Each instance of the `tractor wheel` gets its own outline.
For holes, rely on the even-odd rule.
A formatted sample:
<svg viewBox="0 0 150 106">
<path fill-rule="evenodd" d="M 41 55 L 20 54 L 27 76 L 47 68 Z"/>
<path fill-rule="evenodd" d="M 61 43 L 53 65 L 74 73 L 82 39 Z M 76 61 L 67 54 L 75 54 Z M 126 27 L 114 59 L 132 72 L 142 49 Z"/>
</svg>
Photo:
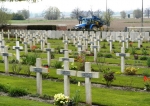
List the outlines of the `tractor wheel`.
<svg viewBox="0 0 150 106">
<path fill-rule="evenodd" d="M 98 29 L 95 25 L 94 27 L 93 25 L 92 30 L 97 31 Z"/>
</svg>

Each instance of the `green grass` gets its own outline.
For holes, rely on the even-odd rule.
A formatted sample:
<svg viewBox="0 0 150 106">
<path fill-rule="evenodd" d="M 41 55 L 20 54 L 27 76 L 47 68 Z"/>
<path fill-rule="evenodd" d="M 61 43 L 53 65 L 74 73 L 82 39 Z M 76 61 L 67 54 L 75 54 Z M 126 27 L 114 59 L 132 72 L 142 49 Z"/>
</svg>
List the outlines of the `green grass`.
<svg viewBox="0 0 150 106">
<path fill-rule="evenodd" d="M 108 88 L 102 88 L 92 87 L 92 95 L 93 103 L 95 103 L 110 106 L 127 106 L 125 105 L 132 106 L 147 106 L 150 104 L 149 99 L 150 99 L 149 92 L 141 92 L 131 91 L 119 90 L 115 90 Z M 133 75 L 115 74 L 116 79 L 113 81 L 112 85 L 116 86 L 133 87 L 143 89 L 144 87 L 143 77 L 142 75 L 145 70 L 149 70 L 146 64 L 147 61 L 143 60 L 137 60 L 136 62 L 139 61 L 141 62 L 135 64 L 135 61 L 133 55 L 130 55 L 130 57 L 127 57 L 125 60 L 126 65 L 129 65 L 135 67 L 139 67 L 137 74 L 139 74 L 142 76 Z M 11 76 L 0 75 L 0 79 L 2 84 L 10 85 L 11 87 L 15 87 L 17 86 L 28 90 L 29 93 L 36 94 L 36 80 L 31 78 L 22 78 Z M 44 94 L 52 96 L 57 93 L 63 93 L 63 82 L 55 82 L 53 81 L 43 79 L 43 94 Z M 121 69 L 120 64 L 120 57 L 117 57 L 115 53 L 112 53 L 113 58 L 106 58 L 105 60 L 105 64 L 101 67 L 105 68 L 109 68 L 113 71 L 116 72 L 120 72 Z M 49 68 L 50 72 L 49 74 L 50 78 L 53 78 L 58 79 L 61 81 L 63 81 L 63 76 L 61 75 L 57 75 L 56 73 L 56 69 L 53 67 L 56 61 L 58 61 L 59 57 L 64 57 L 64 54 L 59 54 L 55 52 L 55 59 L 51 59 L 51 67 Z M 78 87 L 77 84 L 71 84 L 71 97 L 77 89 L 81 89 L 81 101 L 85 103 L 85 95 L 84 86 L 82 86 Z M 63 48 L 63 44 L 62 40 L 50 39 L 47 41 L 51 43 L 51 47 L 55 49 L 59 47 Z M 103 73 L 100 72 L 100 78 L 96 79 L 91 79 L 92 83 L 105 84 L 103 80 Z M 88 61 L 92 62 L 92 67 L 96 70 L 94 71 L 99 71 L 97 66 L 93 61 L 95 57 L 91 56 L 86 56 L 87 61 Z M 9 42 L 6 42 L 6 45 L 9 45 L 11 48 L 8 52 L 15 54 L 16 51 L 11 49 L 13 48 L 11 47 L 15 45 L 15 38 L 13 38 L 13 40 Z M 42 59 L 42 64 L 46 64 L 47 62 L 47 56 L 46 52 L 40 52 L 42 53 L 38 53 Z M 101 53 L 104 54 L 109 53 L 109 46 L 107 42 L 101 42 L 101 45 L 106 44 L 106 49 L 101 48 Z M 114 42 L 115 49 L 113 49 L 113 51 L 118 52 L 120 52 L 120 47 L 119 42 Z M 67 47 L 75 52 L 78 49 L 73 45 L 71 44 Z M 70 77 L 74 80 L 84 82 L 85 78 Z M 0 63 L 0 69 L 3 73 L 4 71 L 4 63 Z M 142 53 L 142 49 L 138 49 L 136 52 L 138 53 L 139 57 L 140 57 Z M 19 73 L 23 74 L 26 69 L 27 65 L 23 65 L 23 70 Z M 9 64 L 9 72 L 12 72 L 11 67 L 14 64 Z M 144 48 L 145 47 L 150 45 L 147 43 L 143 43 Z M 150 48 L 146 48 L 148 53 L 147 57 L 150 53 Z M 137 42 L 133 43 L 133 47 L 137 47 Z M 20 55 L 24 55 L 24 51 L 20 51 Z M 129 53 L 131 53 L 131 47 L 129 47 Z M 74 53 L 70 53 L 70 56 L 74 56 Z M 9 60 L 13 59 L 15 57 L 9 57 Z M 35 46 L 40 47 L 40 43 Z M 35 76 L 35 72 L 30 74 Z M 33 52 L 29 52 L 28 54 L 33 54 Z M 77 65 L 76 61 L 74 65 Z M 2 57 L 0 57 L 1 61 Z M 42 106 L 46 106 L 48 105 L 44 105 Z"/>
<path fill-rule="evenodd" d="M 42 102 L 33 101 L 31 100 L 27 100 L 19 98 L 16 98 L 4 96 L 0 96 L 0 106 L 53 106 L 53 104 L 46 103 Z"/>
<path fill-rule="evenodd" d="M 93 103 L 106 105 L 109 106 L 124 106 L 124 104 L 128 104 L 130 106 L 148 106 L 150 103 L 149 98 L 150 100 L 150 96 L 149 93 L 144 92 L 128 91 L 119 90 L 115 90 L 108 88 L 100 88 L 92 87 L 92 95 Z M 23 78 L 10 76 L 0 75 L 0 80 L 2 80 L 1 84 L 6 84 L 12 87 L 13 87 L 17 86 L 29 90 L 27 91 L 33 94 L 36 94 L 36 80 L 31 78 Z M 63 91 L 63 83 L 61 82 L 55 82 L 48 80 L 43 80 L 43 96 L 44 94 L 52 96 L 55 94 L 64 92 Z M 80 87 L 75 84 L 71 84 L 71 96 L 74 94 L 75 90 L 80 90 L 81 100 L 82 101 L 84 102 L 85 100 L 85 90 L 84 86 L 80 86 Z M 46 106 L 48 105 L 44 105 L 42 106 Z"/>
</svg>

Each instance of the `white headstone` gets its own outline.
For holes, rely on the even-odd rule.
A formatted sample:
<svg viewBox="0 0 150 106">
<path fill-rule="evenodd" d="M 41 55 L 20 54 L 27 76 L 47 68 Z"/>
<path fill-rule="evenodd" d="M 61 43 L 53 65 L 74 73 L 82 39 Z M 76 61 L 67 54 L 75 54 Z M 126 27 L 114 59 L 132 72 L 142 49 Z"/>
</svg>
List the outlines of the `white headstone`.
<svg viewBox="0 0 150 106">
<path fill-rule="evenodd" d="M 4 48 L 4 52 L 1 52 L 1 54 L 4 58 L 5 69 L 5 73 L 8 73 L 9 71 L 9 63 L 8 56 L 12 56 L 12 53 L 8 53 L 8 47 L 6 45 Z"/>
<path fill-rule="evenodd" d="M 68 51 L 65 51 L 65 57 L 61 57 L 60 56 L 59 61 L 63 61 L 64 63 L 64 69 L 57 69 L 57 74 L 61 74 L 64 75 L 64 93 L 66 96 L 70 96 L 70 77 L 68 76 L 76 76 L 76 71 L 69 70 L 69 62 L 74 62 L 74 58 L 69 58 L 68 53 Z"/>
<path fill-rule="evenodd" d="M 42 59 L 38 58 L 36 60 L 36 67 L 30 66 L 30 71 L 32 72 L 36 72 L 36 79 L 37 93 L 41 95 L 42 95 L 42 73 L 48 73 L 48 68 L 45 68 L 41 67 L 41 60 Z"/>
<path fill-rule="evenodd" d="M 92 105 L 92 101 L 91 86 L 91 78 L 99 78 L 99 72 L 91 72 L 91 63 L 89 62 L 85 62 L 85 72 L 81 71 L 78 71 L 77 73 L 77 77 L 85 77 L 85 89 L 86 99 L 86 103 L 91 106 Z"/>
<path fill-rule="evenodd" d="M 121 53 L 116 53 L 116 56 L 121 56 L 121 72 L 123 73 L 125 69 L 125 56 L 129 57 L 131 55 L 129 53 L 125 53 L 125 48 L 123 47 L 121 47 Z"/>
</svg>

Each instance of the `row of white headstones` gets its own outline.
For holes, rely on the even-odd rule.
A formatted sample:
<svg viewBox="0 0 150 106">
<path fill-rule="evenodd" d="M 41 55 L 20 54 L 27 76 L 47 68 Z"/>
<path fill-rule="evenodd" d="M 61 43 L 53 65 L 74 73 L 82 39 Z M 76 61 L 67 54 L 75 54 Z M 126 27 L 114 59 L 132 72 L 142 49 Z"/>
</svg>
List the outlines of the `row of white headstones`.
<svg viewBox="0 0 150 106">
<path fill-rule="evenodd" d="M 67 49 L 66 48 L 63 50 L 60 51 L 64 51 L 65 55 L 65 57 L 63 58 L 60 57 L 59 61 L 64 61 L 64 69 L 58 69 L 57 72 L 59 74 L 63 74 L 64 76 L 64 94 L 67 96 L 71 95 L 70 94 L 70 79 L 69 79 L 71 75 L 74 76 L 78 75 L 76 76 L 81 77 L 85 77 L 86 98 L 86 102 L 89 104 L 93 103 L 92 102 L 91 97 L 91 84 L 90 79 L 93 78 L 97 78 L 99 77 L 99 73 L 97 72 L 93 72 L 92 74 L 91 70 L 91 66 L 89 62 L 86 62 L 85 65 L 85 70 L 86 68 L 85 72 L 80 71 L 76 72 L 78 71 L 69 70 L 69 62 L 74 62 L 74 61 L 73 57 L 72 59 L 69 58 Z M 43 68 L 41 65 L 41 59 L 39 58 L 37 58 L 36 63 L 36 67 L 31 66 L 30 69 L 30 71 L 32 71 L 36 72 L 37 88 L 37 92 L 38 94 L 42 94 L 42 73 L 48 73 L 48 69 L 47 68 Z M 5 68 L 5 72 L 8 73 L 8 66 L 9 68 L 8 63 L 8 56 L 12 56 L 12 54 L 10 53 L 8 53 L 8 47 L 4 45 L 4 41 L 4 39 L 1 39 L 3 43 L 1 45 L 2 45 L 3 44 L 3 47 L 2 46 L 0 47 L 5 49 L 4 50 L 4 51 L 1 49 L 1 53 L 4 58 Z M 13 49 L 16 49 L 16 58 L 19 62 L 20 60 L 20 50 L 24 48 L 21 46 L 19 46 L 19 41 L 16 41 L 16 46 L 13 46 Z M 50 45 L 48 42 L 48 48 L 46 49 L 49 53 L 48 57 L 50 57 L 51 47 L 50 49 Z M 1 38 L 3 38 L 2 35 Z M 23 43 L 26 44 L 28 43 Z"/>
<path fill-rule="evenodd" d="M 63 34 L 64 50 L 60 50 L 62 51 L 66 54 L 65 55 L 62 59 L 62 57 L 59 58 L 60 61 L 64 61 L 64 69 L 57 69 L 57 74 L 61 74 L 64 75 L 64 94 L 67 96 L 71 95 L 70 94 L 70 81 L 69 76 L 72 76 L 85 77 L 85 81 L 86 97 L 86 101 L 89 105 L 90 104 L 92 103 L 91 94 L 91 84 L 90 79 L 93 78 L 99 78 L 99 73 L 97 72 L 91 72 L 91 66 L 90 62 L 86 62 L 85 65 L 85 72 L 81 71 L 69 70 L 69 62 L 74 62 L 74 59 L 68 58 L 68 52 L 70 52 L 68 49 L 69 40 L 68 37 Z M 89 43 L 91 44 L 91 50 L 92 52 L 94 47 L 94 62 L 97 57 L 97 51 L 100 51 L 100 38 L 99 36 L 89 35 L 91 36 L 85 35 L 77 35 L 73 34 L 72 33 L 70 41 L 71 39 L 73 43 L 77 48 L 78 46 L 78 52 L 80 56 L 82 51 L 86 51 L 87 48 Z M 41 59 L 39 58 L 37 58 L 36 65 L 36 67 L 31 66 L 30 69 L 31 71 L 35 71 L 36 72 L 37 86 L 37 92 L 38 94 L 42 94 L 42 73 L 48 73 L 48 69 L 46 68 L 42 68 L 41 65 Z M 1 53 L 4 58 L 5 68 L 5 72 L 8 73 L 8 56 L 12 56 L 10 55 L 12 54 L 8 53 L 8 48 L 1 42 L 4 42 L 4 38 L 2 41 L 3 36 L 0 37 L 1 44 L 1 48 L 5 48 L 4 49 L 4 51 L 1 49 Z M 119 56 L 121 56 L 121 70 L 123 73 L 125 66 L 124 57 L 127 56 L 129 56 L 129 54 L 126 54 L 124 48 L 124 44 L 121 45 L 123 45 L 121 48 L 121 53 L 117 53 L 116 55 Z M 32 47 L 32 44 L 34 41 L 32 37 L 30 36 L 26 37 L 26 35 L 21 35 L 20 39 L 21 38 L 24 38 L 25 50 L 26 48 L 25 53 L 27 50 L 27 44 L 30 44 Z M 19 41 L 16 41 L 16 47 L 15 45 L 12 49 L 16 49 L 16 58 L 19 62 L 20 58 L 20 55 L 19 50 L 24 48 L 20 46 L 19 45 Z M 50 48 L 50 43 L 48 43 L 47 48 L 44 50 L 47 50 L 48 62 L 49 66 L 50 64 L 50 63 L 51 57 L 50 59 L 50 54 L 53 50 L 54 49 Z M 41 45 L 41 50 L 43 50 L 43 37 L 47 39 L 47 38 L 43 36 L 39 38 L 39 36 L 38 36 L 34 38 L 38 39 L 36 40 L 42 42 Z M 110 35 L 108 40 L 110 43 L 110 48 L 111 46 L 111 35 Z M 17 40 L 18 37 L 16 37 L 16 40 Z M 31 43 L 28 43 L 29 41 Z M 27 41 L 28 38 L 28 42 Z M 45 41 L 47 41 L 46 39 Z M 123 41 L 122 43 L 124 43 Z"/>
</svg>

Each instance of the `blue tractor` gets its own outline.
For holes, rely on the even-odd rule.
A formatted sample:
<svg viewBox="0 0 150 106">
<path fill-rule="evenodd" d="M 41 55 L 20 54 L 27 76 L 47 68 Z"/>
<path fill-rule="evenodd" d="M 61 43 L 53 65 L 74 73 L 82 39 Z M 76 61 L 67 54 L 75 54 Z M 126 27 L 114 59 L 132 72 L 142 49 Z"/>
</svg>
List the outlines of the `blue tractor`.
<svg viewBox="0 0 150 106">
<path fill-rule="evenodd" d="M 103 30 L 103 25 L 105 24 L 103 20 L 102 19 L 95 16 L 92 16 L 92 18 L 84 18 L 80 16 L 78 20 L 79 20 L 79 24 L 77 25 L 75 25 L 74 29 L 77 30 L 94 30 L 95 31 L 99 30 Z"/>
</svg>

